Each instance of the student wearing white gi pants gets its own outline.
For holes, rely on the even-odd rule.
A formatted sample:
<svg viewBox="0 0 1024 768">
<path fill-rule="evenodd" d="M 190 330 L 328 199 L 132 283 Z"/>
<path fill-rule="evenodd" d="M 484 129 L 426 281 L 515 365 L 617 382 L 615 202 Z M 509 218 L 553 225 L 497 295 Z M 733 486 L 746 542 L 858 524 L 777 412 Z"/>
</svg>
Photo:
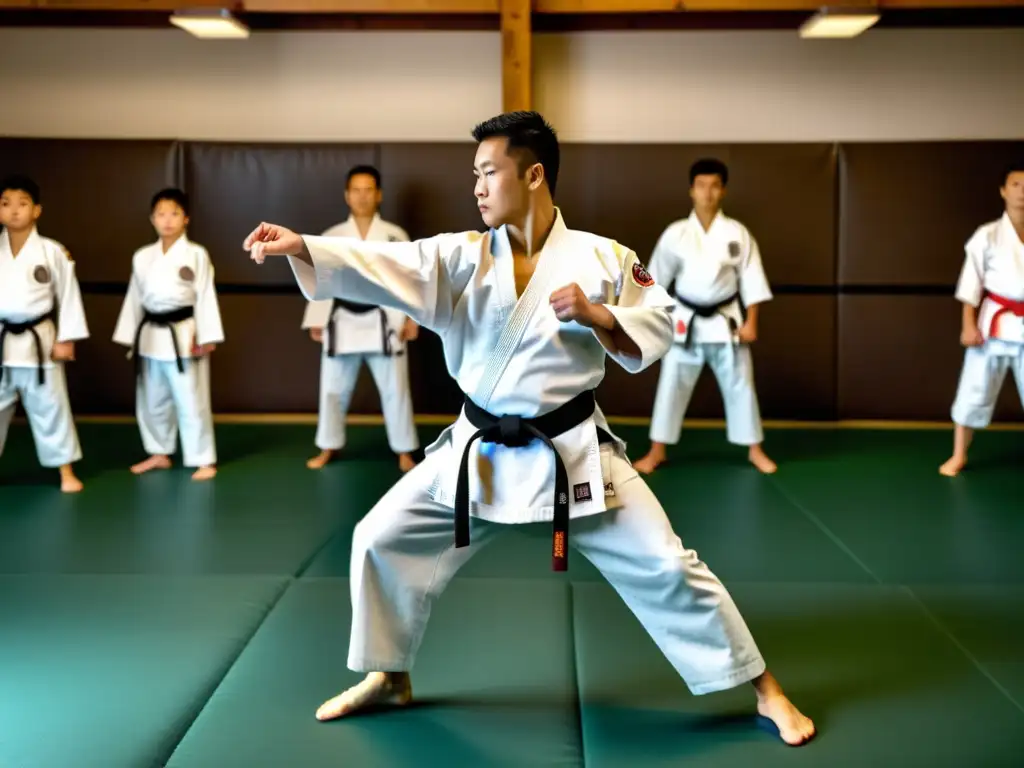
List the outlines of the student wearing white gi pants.
<svg viewBox="0 0 1024 768">
<path fill-rule="evenodd" d="M 243 243 L 258 264 L 268 255 L 287 255 L 304 294 L 317 300 L 334 296 L 396 307 L 441 336 L 448 369 L 466 395 L 461 416 L 426 450 L 426 458 L 381 499 L 355 529 L 351 565 L 353 616 L 348 662 L 351 669 L 368 673 L 364 681 L 321 705 L 316 716 L 323 720 L 340 717 L 371 703 L 410 701 L 410 673 L 435 599 L 463 564 L 510 524 L 551 520 L 554 528 L 552 555 L 554 568 L 564 570 L 569 543 L 595 564 L 626 602 L 694 693 L 703 694 L 753 682 L 759 712 L 776 723 L 785 742 L 800 745 L 813 735 L 814 725 L 791 704 L 770 672 L 727 590 L 694 552 L 683 547 L 655 496 L 632 468 L 593 396 L 609 356 L 630 373 L 640 372 L 665 353 L 671 341 L 670 297 L 652 281 L 633 251 L 604 237 L 570 229 L 553 202 L 560 151 L 554 131 L 534 112 L 500 115 L 476 127 L 475 194 L 487 231 L 440 235 L 406 244 L 299 235 L 278 225 L 260 224 Z"/>
<path fill-rule="evenodd" d="M 649 474 L 666 459 L 666 445 L 677 444 L 687 408 L 705 363 L 713 371 L 723 398 L 729 443 L 748 447 L 748 460 L 763 473 L 774 473 L 778 466 L 763 452 L 763 430 L 755 386 L 750 345 L 757 340 L 759 305 L 773 299 L 756 241 L 745 226 L 720 211 L 728 182 L 728 168 L 718 159 L 702 159 L 690 167 L 689 178 L 693 209 L 688 218 L 669 224 L 657 242 L 650 263 L 651 277 L 672 290 L 676 304 L 673 314 L 674 343 L 662 362 L 650 429 L 651 449 L 635 465 L 638 471 Z"/>
<path fill-rule="evenodd" d="M 416 465 L 411 455 L 419 446 L 414 420 L 409 378 L 406 343 L 418 337 L 418 325 L 399 311 L 385 307 L 334 299 L 308 302 L 302 325 L 322 347 L 318 423 L 315 441 L 321 452 L 306 463 L 313 470 L 325 466 L 346 444 L 346 417 L 361 366 L 365 362 L 373 377 L 379 393 L 389 446 L 398 455 L 400 468 L 404 473 Z M 363 165 L 350 169 L 346 182 L 345 200 L 351 212 L 348 220 L 324 231 L 326 237 L 356 237 L 366 241 L 408 242 L 409 237 L 402 228 L 381 218 L 378 212 L 382 197 L 379 171 L 371 166 Z"/>
<path fill-rule="evenodd" d="M 171 467 L 170 455 L 175 453 L 179 432 L 184 466 L 195 469 L 192 478 L 200 482 L 216 476 L 216 451 L 210 389 L 210 355 L 225 338 L 214 283 L 214 268 L 206 249 L 190 240 L 185 232 L 189 219 L 189 204 L 185 192 L 170 187 L 157 193 L 151 201 L 151 220 L 159 240 L 141 248 L 133 255 L 131 277 L 112 340 L 129 348 L 136 365 L 136 413 L 144 449 L 151 456 L 130 469 L 135 474 Z"/>
<path fill-rule="evenodd" d="M 1024 160 L 1008 169 L 1003 178 L 1000 192 L 1006 206 L 1002 218 L 980 226 L 965 245 L 965 257 L 955 295 L 962 304 L 961 343 L 967 348 L 951 414 L 954 425 L 954 453 L 940 468 L 940 474 L 954 477 L 964 468 L 974 431 L 990 426 L 997 398 L 1009 370 L 1013 372 L 1022 403 L 1024 403 Z"/>
<path fill-rule="evenodd" d="M 0 194 L 0 297 L 0 456 L 4 450 L 9 429 L 19 398 L 28 419 L 41 466 L 59 469 L 63 493 L 81 492 L 83 485 L 74 473 L 72 465 L 83 457 L 69 402 L 64 364 L 75 359 L 75 342 L 87 339 L 89 335 L 74 264 L 63 245 L 38 233 L 36 224 L 42 212 L 39 186 L 31 178 L 16 176 L 3 180 Z"/>
</svg>

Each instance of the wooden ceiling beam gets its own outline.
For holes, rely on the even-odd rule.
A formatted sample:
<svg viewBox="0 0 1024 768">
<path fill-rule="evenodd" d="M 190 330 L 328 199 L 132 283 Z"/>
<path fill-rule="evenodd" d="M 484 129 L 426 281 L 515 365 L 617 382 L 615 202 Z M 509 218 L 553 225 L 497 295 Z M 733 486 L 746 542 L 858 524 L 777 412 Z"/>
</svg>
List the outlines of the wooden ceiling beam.
<svg viewBox="0 0 1024 768">
<path fill-rule="evenodd" d="M 503 112 L 532 109 L 532 43 L 531 0 L 501 0 L 502 78 L 502 94 Z"/>
<path fill-rule="evenodd" d="M 421 14 L 444 13 L 459 14 L 500 13 L 500 0 L 29 0 L 0 0 L 0 8 L 36 8 L 42 10 L 109 11 L 174 11 L 199 8 L 225 8 L 236 13 L 261 12 L 300 14 L 318 13 L 331 14 Z"/>
</svg>

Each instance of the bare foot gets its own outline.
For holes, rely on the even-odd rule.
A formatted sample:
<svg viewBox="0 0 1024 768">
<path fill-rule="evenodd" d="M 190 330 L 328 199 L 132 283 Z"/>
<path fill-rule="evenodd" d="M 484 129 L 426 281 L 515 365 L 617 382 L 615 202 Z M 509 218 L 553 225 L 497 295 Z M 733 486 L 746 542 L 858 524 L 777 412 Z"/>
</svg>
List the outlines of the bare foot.
<svg viewBox="0 0 1024 768">
<path fill-rule="evenodd" d="M 813 722 L 799 711 L 784 694 L 780 685 L 770 672 L 766 672 L 754 682 L 757 691 L 758 713 L 775 724 L 783 741 L 791 746 L 799 746 L 811 740 L 817 734 Z"/>
<path fill-rule="evenodd" d="M 319 455 L 308 460 L 306 464 L 309 469 L 320 469 L 330 462 L 334 455 L 335 451 L 328 449 L 321 451 Z"/>
<path fill-rule="evenodd" d="M 171 461 L 168 456 L 156 455 L 132 466 L 130 471 L 134 474 L 139 475 L 155 469 L 168 469 L 172 466 Z"/>
<path fill-rule="evenodd" d="M 209 465 L 198 468 L 193 474 L 191 478 L 195 481 L 203 481 L 211 479 L 215 477 L 217 473 L 216 467 L 212 465 Z"/>
<path fill-rule="evenodd" d="M 363 681 L 321 705 L 316 713 L 317 720 L 324 721 L 335 719 L 372 705 L 388 704 L 402 706 L 411 701 L 412 695 L 411 679 L 407 673 L 370 672 Z"/>
<path fill-rule="evenodd" d="M 639 472 L 643 474 L 651 474 L 662 463 L 666 460 L 666 456 L 664 448 L 659 444 L 653 444 L 650 450 L 644 457 L 633 463 L 633 467 Z"/>
<path fill-rule="evenodd" d="M 64 493 L 75 493 L 79 492 L 84 488 L 83 484 L 74 473 L 70 465 L 60 467 L 61 485 L 61 491 Z"/>
<path fill-rule="evenodd" d="M 755 445 L 750 447 L 748 454 L 749 461 L 761 472 L 767 474 L 774 474 L 777 470 L 777 465 L 765 453 L 761 445 Z"/>
<path fill-rule="evenodd" d="M 404 453 L 399 455 L 399 467 L 402 472 L 408 472 L 416 466 L 415 462 L 409 453 Z"/>
<path fill-rule="evenodd" d="M 940 466 L 939 473 L 948 477 L 956 477 L 966 464 L 966 457 L 954 454 L 953 456 Z"/>
</svg>

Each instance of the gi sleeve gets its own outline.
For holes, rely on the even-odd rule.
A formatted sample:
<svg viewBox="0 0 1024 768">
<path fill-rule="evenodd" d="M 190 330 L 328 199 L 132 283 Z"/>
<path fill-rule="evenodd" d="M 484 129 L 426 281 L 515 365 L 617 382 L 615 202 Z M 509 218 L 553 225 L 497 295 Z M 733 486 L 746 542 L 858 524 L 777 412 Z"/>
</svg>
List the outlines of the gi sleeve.
<svg viewBox="0 0 1024 768">
<path fill-rule="evenodd" d="M 66 252 L 60 249 L 50 260 L 53 266 L 54 282 L 53 288 L 58 307 L 56 343 L 60 343 L 77 341 L 90 338 L 79 284 L 74 263 Z"/>
<path fill-rule="evenodd" d="M 616 346 L 610 333 L 603 329 L 594 327 L 595 334 L 612 359 L 630 373 L 639 373 L 664 356 L 670 349 L 673 339 L 671 312 L 675 302 L 664 289 L 658 285 L 643 266 L 635 252 L 615 243 L 616 254 L 622 266 L 614 298 L 606 306 L 624 333 L 637 345 L 641 354 L 640 358 L 624 355 Z"/>
<path fill-rule="evenodd" d="M 304 330 L 314 328 L 323 329 L 326 325 L 330 314 L 330 310 L 333 303 L 331 300 L 308 301 L 307 303 L 302 320 L 301 328 Z"/>
<path fill-rule="evenodd" d="M 139 279 L 133 264 L 133 270 L 122 306 L 116 322 L 113 337 L 114 342 L 130 348 L 134 347 L 135 335 L 143 316 Z"/>
<path fill-rule="evenodd" d="M 984 293 L 985 253 L 988 239 L 987 234 L 983 229 L 979 229 L 965 245 L 965 256 L 955 292 L 955 298 L 961 302 L 977 308 L 981 303 Z"/>
<path fill-rule="evenodd" d="M 215 270 L 207 251 L 203 248 L 197 248 L 195 287 L 196 293 L 194 309 L 194 315 L 196 330 L 196 344 L 200 345 L 224 343 L 224 333 L 214 279 Z"/>
<path fill-rule="evenodd" d="M 744 229 L 743 236 L 745 251 L 745 255 L 739 274 L 739 289 L 742 302 L 747 307 L 770 301 L 773 297 L 763 266 L 762 260 L 757 241 L 749 232 Z"/>
<path fill-rule="evenodd" d="M 480 232 L 467 233 L 442 235 L 410 242 L 365 241 L 354 238 L 304 235 L 304 240 L 312 260 L 312 266 L 292 255 L 288 259 L 303 295 L 311 301 L 336 298 L 395 309 L 402 312 L 424 327 L 442 334 L 451 322 L 454 310 L 455 293 L 449 267 L 461 254 L 477 245 L 484 237 Z"/>
</svg>

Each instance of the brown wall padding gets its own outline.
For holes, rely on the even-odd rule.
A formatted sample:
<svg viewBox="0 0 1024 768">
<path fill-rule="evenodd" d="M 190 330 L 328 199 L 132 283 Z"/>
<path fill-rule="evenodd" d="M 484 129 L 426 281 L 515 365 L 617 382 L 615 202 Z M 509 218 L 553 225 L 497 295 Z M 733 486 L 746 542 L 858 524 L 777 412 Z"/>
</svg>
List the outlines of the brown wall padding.
<svg viewBox="0 0 1024 768">
<path fill-rule="evenodd" d="M 866 285 L 951 286 L 956 282 L 964 256 L 963 246 L 978 226 L 1002 215 L 1004 207 L 999 194 L 1002 173 L 1010 162 L 1021 160 L 1022 142 L 937 142 L 866 144 L 844 144 L 841 149 L 839 285 Z"/>
<path fill-rule="evenodd" d="M 114 281 L 127 282 L 130 273 L 131 256 L 138 247 L 156 239 L 149 220 L 151 196 L 162 187 L 177 181 L 179 145 L 169 141 L 0 139 L 0 175 L 28 174 L 40 185 L 43 207 L 39 230 L 61 241 L 75 260 L 79 280 L 94 282 Z"/>
<path fill-rule="evenodd" d="M 1024 154 L 1021 142 L 949 142 L 892 144 L 564 145 L 557 199 L 570 226 L 609 235 L 632 248 L 646 261 L 663 227 L 688 213 L 687 169 L 696 158 L 712 154 L 728 162 L 732 174 L 726 212 L 747 224 L 758 239 L 776 299 L 762 310 L 761 338 L 754 348 L 755 372 L 763 415 L 767 418 L 890 418 L 947 420 L 963 354 L 958 342 L 959 307 L 950 294 L 961 264 L 963 243 L 976 226 L 1000 214 L 999 171 L 1012 156 Z M 67 244 L 78 262 L 93 339 L 82 345 L 69 377 L 73 405 L 78 413 L 133 413 L 133 366 L 110 340 L 133 250 L 155 237 L 147 221 L 149 198 L 157 188 L 173 181 L 187 188 L 193 202 L 191 237 L 208 248 L 215 264 L 228 342 L 213 355 L 213 401 L 217 412 L 314 412 L 318 385 L 318 348 L 299 327 L 304 304 L 288 267 L 280 260 L 256 267 L 241 250 L 241 240 L 261 219 L 316 233 L 348 217 L 343 198 L 345 174 L 354 163 L 375 163 L 383 174 L 383 215 L 404 227 L 412 237 L 482 228 L 473 199 L 473 143 L 323 145 L 2 139 L 0 143 L 0 174 L 24 171 L 41 181 L 46 208 L 41 231 Z M 425 331 L 409 351 L 414 405 L 417 413 L 454 413 L 461 397 L 445 368 L 438 337 Z M 649 416 L 660 368 L 632 377 L 610 362 L 600 401 L 609 415 Z M 704 372 L 688 415 L 694 418 L 722 416 L 722 402 L 710 372 Z M 364 371 L 351 404 L 354 413 L 380 412 L 376 389 Z M 1000 399 L 999 419 L 1019 419 L 1022 410 L 1010 385 Z"/>
</svg>

